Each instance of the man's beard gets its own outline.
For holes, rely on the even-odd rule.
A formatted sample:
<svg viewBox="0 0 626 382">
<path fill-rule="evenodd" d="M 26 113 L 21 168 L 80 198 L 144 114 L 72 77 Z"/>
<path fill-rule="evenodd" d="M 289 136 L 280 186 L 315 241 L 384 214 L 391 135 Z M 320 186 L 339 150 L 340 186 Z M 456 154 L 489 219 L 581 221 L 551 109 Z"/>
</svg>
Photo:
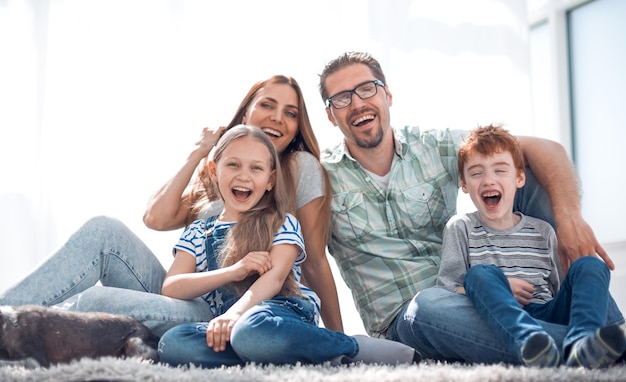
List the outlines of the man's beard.
<svg viewBox="0 0 626 382">
<path fill-rule="evenodd" d="M 383 130 L 379 127 L 376 131 L 375 136 L 363 138 L 355 137 L 355 141 L 358 147 L 369 149 L 367 148 L 374 148 L 376 147 L 382 142 L 384 134 L 383 135 Z"/>
</svg>

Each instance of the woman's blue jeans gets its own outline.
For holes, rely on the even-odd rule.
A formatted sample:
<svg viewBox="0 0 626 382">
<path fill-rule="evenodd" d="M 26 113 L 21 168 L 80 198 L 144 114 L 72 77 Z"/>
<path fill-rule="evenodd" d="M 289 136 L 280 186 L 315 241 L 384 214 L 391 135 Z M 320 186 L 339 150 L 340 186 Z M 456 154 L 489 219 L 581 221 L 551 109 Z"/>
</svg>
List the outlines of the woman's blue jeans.
<svg viewBox="0 0 626 382">
<path fill-rule="evenodd" d="M 160 361 L 174 366 L 188 364 L 209 368 L 237 365 L 254 362 L 260 364 L 275 363 L 294 364 L 298 362 L 319 364 L 341 355 L 355 356 L 359 350 L 355 339 L 341 332 L 333 331 L 317 326 L 314 319 L 314 309 L 311 303 L 300 298 L 288 297 L 277 297 L 271 300 L 264 301 L 249 310 L 238 320 L 233 329 L 230 342 L 225 351 L 217 352 L 207 346 L 206 337 L 207 323 L 189 323 L 180 325 L 166 332 L 159 341 L 159 353 Z"/>
<path fill-rule="evenodd" d="M 568 330 L 563 341 L 563 354 L 571 344 L 585 335 L 591 334 L 600 327 L 606 325 L 608 311 L 619 312 L 616 305 L 609 292 L 610 271 L 604 262 L 594 257 L 582 257 L 572 264 L 559 291 L 552 300 L 544 304 L 534 303 L 521 307 L 514 297 L 506 277 L 500 268 L 494 265 L 481 264 L 471 267 L 465 276 L 464 285 L 466 293 L 479 314 L 487 324 L 503 341 L 510 352 L 520 352 L 525 341 L 533 334 L 545 331 L 536 319 L 567 326 Z"/>
<path fill-rule="evenodd" d="M 72 235 L 64 245 L 24 279 L 0 295 L 0 305 L 19 305 L 32 304 L 57 307 L 64 309 L 82 311 L 100 311 L 120 314 L 132 317 L 142 322 L 152 330 L 156 335 L 160 335 L 170 328 L 184 322 L 203 321 L 210 320 L 213 316 L 207 303 L 201 298 L 188 301 L 169 298 L 161 295 L 161 287 L 165 274 L 165 270 L 159 260 L 141 240 L 121 222 L 115 219 L 101 216 L 90 219 Z"/>
</svg>

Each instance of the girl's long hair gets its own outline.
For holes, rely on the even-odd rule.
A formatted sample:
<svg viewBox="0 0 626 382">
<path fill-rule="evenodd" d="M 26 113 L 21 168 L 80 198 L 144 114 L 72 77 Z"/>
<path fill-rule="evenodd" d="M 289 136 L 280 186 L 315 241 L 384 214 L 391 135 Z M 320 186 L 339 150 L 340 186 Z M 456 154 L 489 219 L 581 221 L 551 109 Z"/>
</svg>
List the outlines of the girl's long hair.
<svg viewBox="0 0 626 382">
<path fill-rule="evenodd" d="M 226 131 L 235 126 L 243 123 L 243 118 L 252 102 L 260 90 L 271 84 L 286 84 L 292 87 L 298 96 L 298 131 L 294 139 L 279 156 L 282 167 L 284 184 L 287 190 L 287 198 L 290 202 L 288 212 L 295 213 L 296 178 L 300 170 L 297 166 L 297 161 L 291 159 L 299 151 L 306 151 L 312 154 L 315 158 L 320 159 L 320 148 L 312 128 L 300 86 L 292 77 L 281 75 L 275 75 L 266 80 L 260 81 L 253 85 L 240 104 L 234 116 L 228 125 Z M 190 200 L 191 208 L 187 217 L 186 225 L 190 224 L 199 214 L 209 201 L 215 200 L 215 195 L 211 198 L 211 192 L 207 183 L 208 173 L 205 159 L 199 163 L 196 177 L 193 183 Z M 323 175 L 324 187 L 323 204 L 320 211 L 318 225 L 324 228 L 324 243 L 328 238 L 330 223 L 330 206 L 332 190 L 327 172 L 321 167 Z"/>
<path fill-rule="evenodd" d="M 289 207 L 289 199 L 282 175 L 281 165 L 274 146 L 264 132 L 254 126 L 238 125 L 225 132 L 216 145 L 213 159 L 217 165 L 220 160 L 224 150 L 233 142 L 244 137 L 248 137 L 263 144 L 270 152 L 271 169 L 275 171 L 275 185 L 270 191 L 266 191 L 264 195 L 254 207 L 241 214 L 237 222 L 229 232 L 220 251 L 218 262 L 221 267 L 226 267 L 234 264 L 253 251 L 270 251 L 273 244 L 274 235 L 284 223 Z M 294 273 L 290 272 L 279 294 L 287 296 L 300 294 L 300 289 L 295 281 Z M 234 284 L 235 290 L 241 295 L 258 279 L 259 275 L 254 275 Z M 208 179 L 208 184 L 213 200 L 220 197 L 217 184 Z"/>
</svg>

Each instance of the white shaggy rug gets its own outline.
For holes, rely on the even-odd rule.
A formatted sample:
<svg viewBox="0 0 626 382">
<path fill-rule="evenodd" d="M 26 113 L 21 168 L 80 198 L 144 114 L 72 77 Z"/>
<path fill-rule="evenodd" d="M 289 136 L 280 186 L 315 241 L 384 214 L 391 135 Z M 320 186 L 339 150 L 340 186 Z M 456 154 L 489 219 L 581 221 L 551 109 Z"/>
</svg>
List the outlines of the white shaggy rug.
<svg viewBox="0 0 626 382">
<path fill-rule="evenodd" d="M 170 381 L 193 381 L 204 380 L 213 382 L 226 381 L 300 381 L 305 382 L 326 381 L 347 382 L 425 381 L 432 382 L 457 381 L 469 382 L 474 381 L 561 381 L 566 382 L 589 381 L 626 381 L 626 365 L 619 366 L 603 370 L 591 370 L 561 367 L 550 369 L 544 369 L 498 365 L 468 365 L 425 362 L 418 365 L 391 367 L 387 366 L 361 365 L 334 367 L 328 365 L 266 366 L 251 365 L 244 367 L 232 367 L 217 369 L 203 369 L 192 367 L 173 368 L 160 364 L 151 364 L 145 361 L 130 359 L 103 358 L 99 360 L 84 359 L 70 364 L 53 366 L 48 369 L 25 369 L 21 367 L 0 367 L 0 381 Z"/>
</svg>

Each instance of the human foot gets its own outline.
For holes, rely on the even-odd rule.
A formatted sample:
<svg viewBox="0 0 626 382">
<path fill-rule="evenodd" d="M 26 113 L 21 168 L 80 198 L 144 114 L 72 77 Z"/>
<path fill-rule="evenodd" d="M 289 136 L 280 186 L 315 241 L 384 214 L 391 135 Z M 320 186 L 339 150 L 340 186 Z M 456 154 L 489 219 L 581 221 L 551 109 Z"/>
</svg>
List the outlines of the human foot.
<svg viewBox="0 0 626 382">
<path fill-rule="evenodd" d="M 540 367 L 554 367 L 558 366 L 560 359 L 560 354 L 552 338 L 545 333 L 537 333 L 530 336 L 523 345 L 522 352 L 522 360 L 527 366 Z"/>
<path fill-rule="evenodd" d="M 615 361 L 620 358 L 626 349 L 626 338 L 623 330 L 620 326 L 614 325 L 608 325 L 600 328 L 593 333 L 580 339 L 573 344 L 566 362 L 566 366 L 580 366 L 591 369 L 605 368 L 611 365 Z"/>
<path fill-rule="evenodd" d="M 371 364 L 384 364 L 388 365 L 411 364 L 421 362 L 421 355 L 413 348 L 404 344 L 395 341 L 371 337 L 363 335 L 355 335 L 352 337 L 356 340 L 359 349 L 357 354 L 353 357 L 343 356 L 338 357 L 333 363 L 338 364 L 360 363 Z"/>
</svg>

